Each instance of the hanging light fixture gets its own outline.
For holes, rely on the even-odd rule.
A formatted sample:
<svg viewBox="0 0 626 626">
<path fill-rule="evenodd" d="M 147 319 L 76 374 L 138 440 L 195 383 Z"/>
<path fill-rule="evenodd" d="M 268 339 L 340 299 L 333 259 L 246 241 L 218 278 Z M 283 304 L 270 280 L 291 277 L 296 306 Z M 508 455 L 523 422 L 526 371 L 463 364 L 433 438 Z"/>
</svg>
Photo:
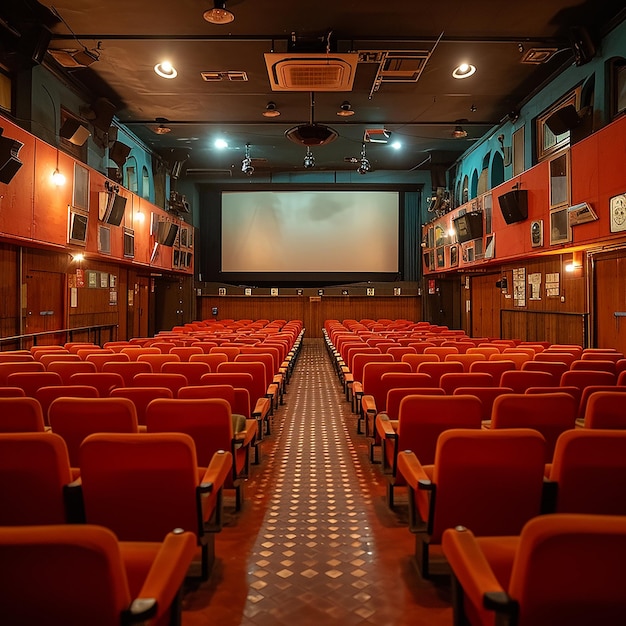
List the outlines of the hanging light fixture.
<svg viewBox="0 0 626 626">
<path fill-rule="evenodd" d="M 280 116 L 281 112 L 277 109 L 277 105 L 273 101 L 267 103 L 266 108 L 262 114 L 264 117 L 271 118 Z"/>
<path fill-rule="evenodd" d="M 211 23 L 220 25 L 233 22 L 235 18 L 234 14 L 226 8 L 226 0 L 214 0 L 214 8 L 206 10 L 203 14 L 205 20 Z"/>
<path fill-rule="evenodd" d="M 347 117 L 351 116 L 355 114 L 355 112 L 352 108 L 350 102 L 346 101 L 345 101 L 340 105 L 340 109 L 336 112 L 337 116 L 343 117 Z"/>
<path fill-rule="evenodd" d="M 335 130 L 327 126 L 314 123 L 314 108 L 315 104 L 313 91 L 310 96 L 310 122 L 307 124 L 303 124 L 293 127 L 285 132 L 285 136 L 290 140 L 296 143 L 307 146 L 318 146 L 330 143 L 336 139 L 338 134 Z"/>
<path fill-rule="evenodd" d="M 310 147 L 308 145 L 307 148 L 303 163 L 304 167 L 308 169 L 313 168 L 315 165 L 315 158 L 311 151 Z"/>
<path fill-rule="evenodd" d="M 363 143 L 361 153 L 361 157 L 359 161 L 359 164 L 356 171 L 360 174 L 363 175 L 369 172 L 371 168 L 370 162 L 367 158 L 366 153 L 366 148 L 365 143 Z"/>
<path fill-rule="evenodd" d="M 250 144 L 246 144 L 245 149 L 245 157 L 242 161 L 242 169 L 241 167 L 242 172 L 248 176 L 252 176 L 254 172 L 254 168 L 252 164 L 252 160 L 250 156 Z"/>
</svg>

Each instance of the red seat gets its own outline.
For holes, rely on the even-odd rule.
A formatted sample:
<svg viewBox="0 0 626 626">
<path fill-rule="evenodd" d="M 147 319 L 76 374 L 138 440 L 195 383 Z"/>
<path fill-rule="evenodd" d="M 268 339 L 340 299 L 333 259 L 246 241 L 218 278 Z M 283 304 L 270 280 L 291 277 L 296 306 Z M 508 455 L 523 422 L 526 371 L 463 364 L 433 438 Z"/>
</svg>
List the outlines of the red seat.
<svg viewBox="0 0 626 626">
<path fill-rule="evenodd" d="M 174 394 L 170 388 L 164 387 L 151 386 L 149 387 L 119 387 L 112 390 L 109 397 L 115 398 L 122 397 L 131 400 L 135 406 L 139 426 L 145 426 L 146 422 L 145 420 L 146 408 L 151 401 L 158 398 L 173 398 Z"/>
<path fill-rule="evenodd" d="M 29 397 L 0 397 L 0 432 L 4 433 L 35 432 L 45 432 L 44 418 L 40 403 L 35 398 Z"/>
<path fill-rule="evenodd" d="M 88 372 L 84 373 L 75 373 L 70 376 L 70 384 L 75 385 L 84 385 L 96 387 L 101 398 L 105 398 L 109 396 L 111 390 L 117 387 L 124 386 L 124 380 L 121 375 L 113 372 Z"/>
<path fill-rule="evenodd" d="M 620 389 L 614 386 L 613 391 L 603 390 L 595 391 L 589 395 L 583 415 L 585 427 L 591 429 L 626 429 L 626 397 L 624 394 L 626 388 Z M 584 391 L 596 389 L 593 387 L 587 387 Z"/>
<path fill-rule="evenodd" d="M 124 362 L 118 362 L 108 361 L 102 365 L 102 372 L 107 373 L 115 373 L 121 375 L 123 379 L 123 386 L 131 386 L 134 376 L 139 373 L 152 373 L 152 367 L 149 363 L 136 361 Z"/>
<path fill-rule="evenodd" d="M 457 387 L 493 387 L 495 383 L 493 376 L 487 373 L 469 372 L 465 371 L 461 372 L 446 373 L 442 375 L 439 382 L 439 386 L 443 389 L 447 395 L 452 395 Z"/>
<path fill-rule="evenodd" d="M 8 375 L 7 380 L 7 385 L 19 387 L 23 389 L 26 396 L 35 398 L 37 390 L 42 387 L 52 385 L 62 385 L 63 381 L 60 375 L 55 372 L 16 372 Z"/>
<path fill-rule="evenodd" d="M 542 371 L 520 370 L 503 371 L 500 378 L 499 385 L 505 387 L 511 387 L 515 393 L 523 394 L 529 387 L 554 386 L 558 391 L 559 381 L 552 373 Z"/>
</svg>

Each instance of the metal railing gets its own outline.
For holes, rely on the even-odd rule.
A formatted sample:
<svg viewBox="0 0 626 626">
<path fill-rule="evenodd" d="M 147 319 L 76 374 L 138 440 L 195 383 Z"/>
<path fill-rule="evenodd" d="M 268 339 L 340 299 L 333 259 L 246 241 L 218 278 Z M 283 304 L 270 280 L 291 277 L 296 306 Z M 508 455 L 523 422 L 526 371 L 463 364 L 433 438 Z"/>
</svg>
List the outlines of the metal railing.
<svg viewBox="0 0 626 626">
<path fill-rule="evenodd" d="M 17 349 L 24 349 L 36 345 L 44 338 L 55 338 L 54 343 L 62 343 L 71 342 L 78 339 L 97 344 L 102 346 L 103 341 L 114 341 L 117 337 L 118 324 L 102 325 L 79 327 L 38 332 L 6 337 L 0 337 L 0 350 Z M 108 332 L 108 337 L 103 337 L 103 333 Z"/>
</svg>

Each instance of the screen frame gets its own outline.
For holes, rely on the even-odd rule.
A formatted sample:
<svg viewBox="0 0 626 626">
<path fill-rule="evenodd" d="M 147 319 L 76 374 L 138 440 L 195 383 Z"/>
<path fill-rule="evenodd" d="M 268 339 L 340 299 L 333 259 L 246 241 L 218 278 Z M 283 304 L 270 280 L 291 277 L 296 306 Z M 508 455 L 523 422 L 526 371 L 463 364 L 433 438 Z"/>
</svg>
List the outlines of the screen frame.
<svg viewBox="0 0 626 626">
<path fill-rule="evenodd" d="M 364 185 L 342 184 L 311 186 L 293 184 L 271 185 L 255 184 L 244 185 L 234 184 L 215 187 L 206 184 L 200 188 L 200 217 L 201 261 L 199 271 L 199 279 L 203 281 L 224 283 L 240 286 L 276 286 L 280 287 L 297 286 L 317 286 L 336 285 L 363 282 L 389 282 L 402 280 L 404 251 L 405 205 L 405 192 L 410 191 L 421 191 L 423 185 L 394 185 L 374 184 Z M 222 272 L 222 192 L 258 192 L 262 191 L 284 192 L 304 191 L 308 192 L 323 191 L 346 192 L 381 191 L 398 193 L 398 272 Z"/>
</svg>

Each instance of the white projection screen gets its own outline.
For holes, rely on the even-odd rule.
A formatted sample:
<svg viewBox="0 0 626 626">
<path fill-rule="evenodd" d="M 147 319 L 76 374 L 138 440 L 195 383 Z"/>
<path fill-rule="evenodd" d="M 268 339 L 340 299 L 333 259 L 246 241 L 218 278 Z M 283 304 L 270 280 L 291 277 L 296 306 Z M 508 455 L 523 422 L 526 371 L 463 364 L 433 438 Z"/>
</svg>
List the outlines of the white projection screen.
<svg viewBox="0 0 626 626">
<path fill-rule="evenodd" d="M 230 273 L 397 273 L 399 262 L 400 212 L 398 191 L 259 191 L 253 192 L 223 191 L 221 203 L 221 272 Z"/>
</svg>

